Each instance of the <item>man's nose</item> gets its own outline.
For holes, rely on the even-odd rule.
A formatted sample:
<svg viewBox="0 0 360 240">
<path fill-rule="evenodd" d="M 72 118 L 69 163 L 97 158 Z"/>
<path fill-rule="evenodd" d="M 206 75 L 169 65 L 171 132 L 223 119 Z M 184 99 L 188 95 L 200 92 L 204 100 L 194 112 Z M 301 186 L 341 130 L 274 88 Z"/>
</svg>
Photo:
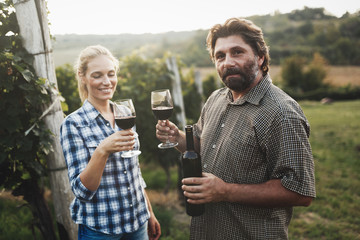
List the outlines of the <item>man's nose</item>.
<svg viewBox="0 0 360 240">
<path fill-rule="evenodd" d="M 226 55 L 225 58 L 224 63 L 224 67 L 227 68 L 231 68 L 235 66 L 235 62 L 231 55 Z"/>
</svg>

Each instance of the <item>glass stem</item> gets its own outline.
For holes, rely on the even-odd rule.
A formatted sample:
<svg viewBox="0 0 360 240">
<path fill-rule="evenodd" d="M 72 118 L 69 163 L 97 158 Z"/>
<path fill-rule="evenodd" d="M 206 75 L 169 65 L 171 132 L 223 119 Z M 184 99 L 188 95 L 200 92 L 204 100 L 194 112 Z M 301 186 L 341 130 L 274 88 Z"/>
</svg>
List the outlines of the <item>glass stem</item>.
<svg viewBox="0 0 360 240">
<path fill-rule="evenodd" d="M 171 143 L 168 137 L 166 140 L 167 145 L 168 144 Z M 166 126 L 166 120 L 163 120 L 162 119 L 163 123 L 165 123 Z M 166 135 L 167 136 L 168 136 L 167 132 Z"/>
</svg>

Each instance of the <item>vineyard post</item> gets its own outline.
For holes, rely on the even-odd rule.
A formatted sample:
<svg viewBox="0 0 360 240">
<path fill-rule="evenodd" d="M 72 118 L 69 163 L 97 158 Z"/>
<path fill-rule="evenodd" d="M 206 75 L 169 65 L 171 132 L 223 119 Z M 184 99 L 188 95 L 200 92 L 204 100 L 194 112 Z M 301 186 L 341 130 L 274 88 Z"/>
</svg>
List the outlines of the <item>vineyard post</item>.
<svg viewBox="0 0 360 240">
<path fill-rule="evenodd" d="M 196 70 L 194 74 L 195 74 L 195 83 L 197 91 L 199 95 L 199 96 L 203 96 L 203 88 L 201 72 L 198 70 Z M 204 103 L 203 98 L 201 98 L 201 108 L 203 107 Z"/>
<path fill-rule="evenodd" d="M 47 163 L 49 170 L 49 177 L 56 218 L 61 239 L 69 238 L 74 240 L 77 239 L 77 228 L 71 219 L 69 208 L 70 203 L 73 197 L 68 179 L 65 163 L 59 139 L 59 132 L 60 126 L 63 120 L 63 113 L 58 95 L 52 92 L 50 105 L 44 106 L 44 111 L 51 109 L 43 119 L 47 127 L 53 133 L 52 141 L 53 151 L 47 155 Z M 24 48 L 34 57 L 33 66 L 38 77 L 48 79 L 49 83 L 57 88 L 57 83 L 54 65 L 52 55 L 52 50 L 47 17 L 47 12 L 45 0 L 13 0 L 14 5 Z M 67 231 L 67 236 L 61 234 L 66 234 Z"/>
<path fill-rule="evenodd" d="M 176 117 L 179 123 L 179 128 L 183 130 L 185 129 L 186 121 L 184 104 L 181 86 L 181 81 L 179 72 L 175 57 L 170 57 L 166 59 L 166 61 L 167 67 L 170 72 L 174 74 L 172 85 L 172 92 L 174 103 L 176 106 L 180 108 L 180 112 L 176 113 Z"/>
</svg>

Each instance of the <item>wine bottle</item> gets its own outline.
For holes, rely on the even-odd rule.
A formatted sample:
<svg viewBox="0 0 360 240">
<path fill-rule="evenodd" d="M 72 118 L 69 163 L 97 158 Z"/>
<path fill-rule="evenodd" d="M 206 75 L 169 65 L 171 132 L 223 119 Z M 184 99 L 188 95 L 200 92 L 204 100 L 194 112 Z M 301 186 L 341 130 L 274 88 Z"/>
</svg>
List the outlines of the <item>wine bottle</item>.
<svg viewBox="0 0 360 240">
<path fill-rule="evenodd" d="M 182 164 L 183 176 L 184 178 L 193 177 L 201 177 L 202 175 L 202 171 L 201 160 L 200 155 L 195 152 L 193 136 L 193 126 L 188 124 L 185 128 L 186 136 L 186 151 L 183 153 L 182 158 Z M 191 204 L 187 202 L 187 198 L 185 198 L 186 202 L 186 211 L 189 216 L 199 216 L 203 214 L 205 210 L 205 208 L 204 204 Z"/>
</svg>

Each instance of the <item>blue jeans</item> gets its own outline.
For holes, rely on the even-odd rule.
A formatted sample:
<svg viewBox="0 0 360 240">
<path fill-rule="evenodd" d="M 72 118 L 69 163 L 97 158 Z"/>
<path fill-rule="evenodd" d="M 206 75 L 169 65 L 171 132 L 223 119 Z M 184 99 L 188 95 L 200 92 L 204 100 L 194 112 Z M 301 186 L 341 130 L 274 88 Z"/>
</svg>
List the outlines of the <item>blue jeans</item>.
<svg viewBox="0 0 360 240">
<path fill-rule="evenodd" d="M 126 233 L 115 235 L 110 235 L 95 231 L 89 228 L 84 225 L 79 225 L 78 234 L 78 240 L 148 240 L 147 227 L 147 222 L 136 231 L 131 233 Z"/>
</svg>

